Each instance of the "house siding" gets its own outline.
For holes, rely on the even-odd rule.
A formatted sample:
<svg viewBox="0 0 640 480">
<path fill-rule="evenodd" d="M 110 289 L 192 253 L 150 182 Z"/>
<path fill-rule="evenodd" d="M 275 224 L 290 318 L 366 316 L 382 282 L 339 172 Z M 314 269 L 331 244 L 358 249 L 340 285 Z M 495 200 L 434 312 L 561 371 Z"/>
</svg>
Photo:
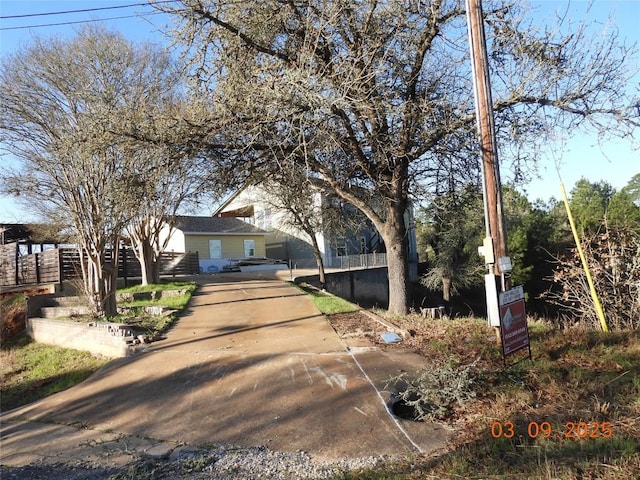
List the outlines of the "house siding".
<svg viewBox="0 0 640 480">
<path fill-rule="evenodd" d="M 244 250 L 244 240 L 253 240 L 255 244 L 255 256 L 260 257 L 266 256 L 265 239 L 263 235 L 253 235 L 249 234 L 243 235 L 197 235 L 185 234 L 185 247 L 187 251 L 198 252 L 200 259 L 205 260 L 210 259 L 209 244 L 209 240 L 220 240 L 222 248 L 222 258 L 226 259 L 233 258 L 241 258 L 245 257 Z"/>
<path fill-rule="evenodd" d="M 281 211 L 275 210 L 273 206 L 268 203 L 260 200 L 270 195 L 261 188 L 253 186 L 243 189 L 236 198 L 227 204 L 220 212 L 227 212 L 245 208 L 250 205 L 254 206 L 252 210 L 254 215 L 251 217 L 244 217 L 243 220 L 252 225 L 265 230 L 270 234 L 267 240 L 269 258 L 280 258 L 282 251 L 274 251 L 272 256 L 270 247 L 273 243 L 275 249 L 278 243 L 286 242 L 292 238 L 297 239 L 307 244 L 309 248 L 307 254 L 312 257 L 313 255 L 309 239 L 306 233 L 293 224 L 289 214 L 285 211 Z M 270 210 L 269 216 L 270 220 L 268 225 L 261 222 L 258 218 L 265 218 L 265 211 Z M 319 206 L 322 200 L 320 193 L 314 193 L 314 200 Z M 322 238 L 322 233 L 318 235 Z"/>
</svg>

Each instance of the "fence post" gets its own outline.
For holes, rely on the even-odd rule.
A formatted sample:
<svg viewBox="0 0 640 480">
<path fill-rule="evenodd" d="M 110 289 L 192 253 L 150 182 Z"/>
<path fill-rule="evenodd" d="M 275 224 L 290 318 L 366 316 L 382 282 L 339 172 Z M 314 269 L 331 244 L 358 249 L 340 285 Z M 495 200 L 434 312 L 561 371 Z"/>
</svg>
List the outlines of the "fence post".
<svg viewBox="0 0 640 480">
<path fill-rule="evenodd" d="M 36 284 L 41 284 L 40 279 L 41 281 L 40 274 L 40 257 L 41 253 L 35 253 L 34 256 L 35 268 L 35 272 Z"/>
<path fill-rule="evenodd" d="M 19 285 L 19 247 L 17 243 L 16 245 L 15 258 L 15 281 L 14 285 Z"/>
<path fill-rule="evenodd" d="M 128 251 L 126 247 L 122 245 L 121 252 L 122 252 L 121 257 L 124 256 L 123 263 L 123 267 L 124 287 L 128 287 Z"/>
<path fill-rule="evenodd" d="M 64 289 L 63 263 L 63 256 L 60 248 L 56 248 L 58 263 L 58 282 L 60 286 L 61 293 Z"/>
</svg>

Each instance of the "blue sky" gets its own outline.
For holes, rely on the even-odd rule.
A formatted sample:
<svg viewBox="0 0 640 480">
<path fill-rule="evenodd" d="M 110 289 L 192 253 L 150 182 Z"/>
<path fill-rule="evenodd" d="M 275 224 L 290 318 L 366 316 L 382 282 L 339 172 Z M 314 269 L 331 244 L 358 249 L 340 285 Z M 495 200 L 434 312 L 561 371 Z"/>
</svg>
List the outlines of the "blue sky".
<svg viewBox="0 0 640 480">
<path fill-rule="evenodd" d="M 523 188 L 531 200 L 539 198 L 546 201 L 551 197 L 560 198 L 558 170 L 568 191 L 582 177 L 592 181 L 607 180 L 616 190 L 624 187 L 631 177 L 640 171 L 640 152 L 634 149 L 631 141 L 617 141 L 599 145 L 596 135 L 580 134 L 568 139 L 550 139 L 548 152 L 540 160 L 539 177 Z M 118 9 L 44 16 L 34 16 L 17 19 L 0 19 L 0 54 L 14 53 L 20 44 L 28 43 L 34 33 L 43 36 L 59 35 L 73 36 L 73 25 L 56 25 L 35 28 L 8 30 L 12 27 L 72 22 L 93 19 L 105 19 L 108 26 L 119 30 L 132 41 L 150 40 L 159 42 L 164 40 L 159 32 L 170 20 L 163 15 L 151 14 L 152 10 L 148 5 Z M 612 26 L 618 28 L 621 38 L 626 38 L 627 43 L 640 43 L 640 0 L 596 0 L 592 2 L 573 0 L 531 0 L 535 22 L 552 22 L 555 12 L 567 13 L 568 17 L 577 21 L 584 18 L 604 24 L 610 20 Z M 144 3 L 144 0 L 113 0 L 109 1 L 85 0 L 66 1 L 48 0 L 0 0 L 0 17 L 128 5 Z M 0 222 L 24 222 L 37 220 L 37 212 L 15 202 L 11 198 L 0 197 Z M 508 181 L 508 172 L 503 170 L 503 181 Z M 634 85 L 640 84 L 640 76 L 636 76 Z M 8 158 L 0 156 L 0 162 L 9 162 Z M 636 58 L 636 70 L 640 60 Z"/>
</svg>

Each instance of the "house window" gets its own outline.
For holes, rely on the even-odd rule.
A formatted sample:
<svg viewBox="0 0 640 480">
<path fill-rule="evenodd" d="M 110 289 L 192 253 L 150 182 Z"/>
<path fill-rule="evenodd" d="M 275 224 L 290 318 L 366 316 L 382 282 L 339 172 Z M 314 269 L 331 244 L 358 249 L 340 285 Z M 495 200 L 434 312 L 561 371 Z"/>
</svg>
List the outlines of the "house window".
<svg viewBox="0 0 640 480">
<path fill-rule="evenodd" d="M 252 239 L 245 239 L 244 242 L 244 253 L 245 257 L 254 257 L 255 255 L 255 241 Z"/>
<path fill-rule="evenodd" d="M 360 240 L 360 253 L 363 254 L 367 254 L 367 244 L 366 239 L 363 235 Z"/>
<path fill-rule="evenodd" d="M 213 259 L 218 258 L 222 258 L 221 240 L 217 239 L 219 240 L 211 239 L 213 240 L 209 240 L 209 258 Z"/>
<path fill-rule="evenodd" d="M 337 237 L 336 242 L 336 254 L 338 257 L 342 256 L 346 256 L 347 254 L 346 238 L 344 237 Z"/>
<path fill-rule="evenodd" d="M 270 209 L 264 209 L 266 210 L 259 211 L 256 216 L 256 225 L 257 227 L 267 231 L 271 230 L 272 226 L 272 213 Z"/>
</svg>

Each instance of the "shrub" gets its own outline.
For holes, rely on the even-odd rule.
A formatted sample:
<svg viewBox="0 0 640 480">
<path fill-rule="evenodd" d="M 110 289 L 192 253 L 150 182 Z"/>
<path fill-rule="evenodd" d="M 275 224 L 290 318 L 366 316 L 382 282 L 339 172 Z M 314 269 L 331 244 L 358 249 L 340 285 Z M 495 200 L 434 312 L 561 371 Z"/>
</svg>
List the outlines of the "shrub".
<svg viewBox="0 0 640 480">
<path fill-rule="evenodd" d="M 418 371 L 414 378 L 409 378 L 405 372 L 389 380 L 386 389 L 391 385 L 398 388 L 398 392 L 395 394 L 396 400 L 402 402 L 413 409 L 415 413 L 414 419 L 417 421 L 439 419 L 448 417 L 456 405 L 462 405 L 466 401 L 475 397 L 476 393 L 474 389 L 476 373 L 476 361 L 470 364 L 455 366 L 451 363 L 442 363 Z"/>
<path fill-rule="evenodd" d="M 640 328 L 640 235 L 630 229 L 606 229 L 592 237 L 582 241 L 582 247 L 589 264 L 595 287 L 600 299 L 610 329 L 617 330 L 636 329 Z M 581 322 L 598 329 L 600 323 L 590 295 L 590 289 L 576 249 L 571 254 L 560 257 L 552 279 L 557 287 L 543 294 L 542 298 L 561 307 L 561 312 L 571 320 Z"/>
</svg>

